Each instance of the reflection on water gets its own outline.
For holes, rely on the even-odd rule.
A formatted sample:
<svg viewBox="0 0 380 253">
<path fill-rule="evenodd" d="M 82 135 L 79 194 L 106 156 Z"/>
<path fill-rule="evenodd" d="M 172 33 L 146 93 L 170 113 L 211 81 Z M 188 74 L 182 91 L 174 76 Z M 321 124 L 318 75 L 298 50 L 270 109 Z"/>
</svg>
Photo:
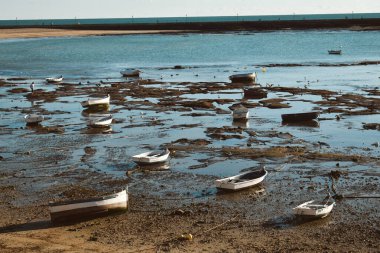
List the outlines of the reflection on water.
<svg viewBox="0 0 380 253">
<path fill-rule="evenodd" d="M 244 128 L 249 128 L 250 125 L 248 120 L 233 120 L 232 122 L 232 126 Z"/>
<path fill-rule="evenodd" d="M 319 128 L 320 126 L 319 122 L 315 120 L 308 120 L 310 121 L 293 122 L 282 122 L 282 126 L 301 127 L 308 127 Z"/>
<path fill-rule="evenodd" d="M 91 127 L 83 128 L 80 132 L 83 134 L 112 134 L 113 132 L 113 130 L 111 126 L 107 126 L 105 127 Z"/>
</svg>

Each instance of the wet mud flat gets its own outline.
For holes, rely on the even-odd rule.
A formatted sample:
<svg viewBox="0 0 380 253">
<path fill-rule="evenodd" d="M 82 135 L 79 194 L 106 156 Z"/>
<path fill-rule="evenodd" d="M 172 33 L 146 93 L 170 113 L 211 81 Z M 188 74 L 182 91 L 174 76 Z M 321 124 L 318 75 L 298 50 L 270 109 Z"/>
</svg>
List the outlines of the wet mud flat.
<svg viewBox="0 0 380 253">
<path fill-rule="evenodd" d="M 271 85 L 254 86 L 267 92 L 269 97 L 261 99 L 244 98 L 242 90 L 252 84 L 221 82 L 172 82 L 149 79 L 115 79 L 88 82 L 73 80 L 54 85 L 43 84 L 43 80 L 34 80 L 40 84 L 32 94 L 27 88 L 31 80 L 20 78 L 0 81 L 1 96 L 0 165 L 1 216 L 0 247 L 3 252 L 81 252 L 85 250 L 99 252 L 200 252 L 308 252 L 312 251 L 345 252 L 379 252 L 379 151 L 377 142 L 380 102 L 376 89 L 362 90 L 354 94 L 331 90 Z M 55 226 L 49 222 L 48 201 L 83 198 L 102 195 L 119 190 L 128 184 L 130 199 L 128 212 L 75 223 Z M 236 174 L 249 168 L 266 164 L 269 174 L 263 184 L 247 190 L 232 193 L 215 190 L 214 179 Z M 106 131 L 87 128 L 85 121 L 89 114 L 103 112 L 83 110 L 78 103 L 92 97 L 99 97 L 111 95 L 111 105 L 106 112 L 113 114 L 112 130 Z M 311 199 L 323 199 L 330 190 L 337 204 L 330 216 L 314 221 L 299 219 L 292 215 L 291 208 Z M 139 167 L 131 161 L 132 154 L 167 146 L 171 152 L 171 159 L 165 166 L 151 167 Z M 281 124 L 281 114 L 300 110 L 300 107 L 321 112 L 320 119 L 313 124 Z M 233 122 L 230 110 L 241 105 L 249 108 L 251 115 L 247 122 Z M 26 126 L 22 118 L 26 113 L 40 113 L 48 118 L 39 126 Z M 183 234 L 192 234 L 193 240 L 180 239 Z M 343 130 L 348 142 L 341 141 Z M 286 168 L 276 169 L 280 164 L 286 164 Z"/>
</svg>

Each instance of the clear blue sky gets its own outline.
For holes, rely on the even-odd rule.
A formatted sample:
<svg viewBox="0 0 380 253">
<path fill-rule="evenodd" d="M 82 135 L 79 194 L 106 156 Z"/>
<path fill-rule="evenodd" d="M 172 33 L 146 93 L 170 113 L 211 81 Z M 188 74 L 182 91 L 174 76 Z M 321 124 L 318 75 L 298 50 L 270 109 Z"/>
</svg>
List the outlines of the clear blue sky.
<svg viewBox="0 0 380 253">
<path fill-rule="evenodd" d="M 71 18 L 124 18 L 133 16 L 136 17 L 153 17 L 198 16 L 233 16 L 237 14 L 244 15 L 298 14 L 339 13 L 380 13 L 380 0 L 0 0 L 0 20 L 11 19 L 48 19 Z"/>
</svg>

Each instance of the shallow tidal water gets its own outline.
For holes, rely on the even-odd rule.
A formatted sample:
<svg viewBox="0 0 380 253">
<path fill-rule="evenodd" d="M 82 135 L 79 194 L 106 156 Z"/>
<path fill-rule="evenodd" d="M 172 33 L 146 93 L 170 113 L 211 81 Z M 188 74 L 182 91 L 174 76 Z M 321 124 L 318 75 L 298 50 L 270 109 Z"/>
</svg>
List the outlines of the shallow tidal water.
<svg viewBox="0 0 380 253">
<path fill-rule="evenodd" d="M 124 80 L 118 72 L 124 68 L 137 68 L 143 71 L 141 78 L 157 80 L 164 83 L 155 86 L 166 88 L 177 87 L 176 83 L 187 82 L 229 82 L 228 76 L 235 73 L 258 72 L 258 82 L 263 85 L 298 87 L 306 86 L 312 89 L 324 89 L 346 93 L 365 94 L 362 89 L 379 87 L 380 83 L 380 65 L 321 67 L 317 64 L 349 64 L 365 61 L 380 61 L 380 32 L 326 31 L 278 31 L 276 32 L 254 33 L 151 35 L 52 38 L 38 39 L 16 39 L 0 41 L 0 78 L 27 77 L 26 81 L 13 82 L 19 87 L 27 88 L 33 80 L 37 88 L 52 92 L 60 85 L 48 85 L 43 81 L 47 77 L 62 74 L 69 83 L 81 83 L 80 87 L 92 87 L 101 81 L 119 82 Z M 0 123 L 2 130 L 0 137 L 2 156 L 10 160 L 18 149 L 42 150 L 46 148 L 40 134 L 35 136 L 32 130 L 25 127 L 23 109 L 54 111 L 42 125 L 49 126 L 61 125 L 65 130 L 64 136 L 86 138 L 85 145 L 72 151 L 72 155 L 63 165 L 80 164 L 84 146 L 90 146 L 96 148 L 96 154 L 87 161 L 86 166 L 95 170 L 121 175 L 134 167 L 131 156 L 182 138 L 195 139 L 208 139 L 204 130 L 209 127 L 234 126 L 231 115 L 221 114 L 200 117 L 184 116 L 185 112 L 160 112 L 153 110 L 129 110 L 111 103 L 110 111 L 120 123 L 113 124 L 111 134 L 88 134 L 82 107 L 79 102 L 88 98 L 82 95 L 61 97 L 53 102 L 29 101 L 21 94 L 12 94 L 6 91 L 11 87 L 0 87 Z M 347 117 L 339 121 L 333 120 L 320 121 L 318 127 L 286 126 L 281 125 L 281 114 L 286 113 L 310 111 L 318 105 L 311 102 L 322 100 L 320 95 L 297 95 L 291 96 L 287 93 L 271 92 L 267 98 L 286 98 L 291 108 L 274 110 L 264 107 L 250 108 L 250 119 L 243 128 L 262 133 L 262 143 L 252 147 L 285 146 L 283 139 L 265 136 L 264 132 L 274 130 L 288 133 L 310 145 L 320 142 L 328 143 L 330 148 L 321 148 L 325 151 L 360 154 L 379 157 L 379 148 L 370 145 L 380 140 L 380 131 L 363 130 L 361 122 L 379 122 L 380 118 L 378 114 Z M 235 174 L 246 168 L 262 163 L 280 162 L 263 159 L 259 161 L 240 159 L 235 160 L 221 159 L 203 168 L 189 169 L 203 159 L 214 159 L 214 153 L 190 152 L 173 158 L 169 162 L 170 170 L 213 176 L 226 176 Z M 224 92 L 184 95 L 187 99 L 219 98 L 240 100 L 242 96 L 241 89 Z M 234 146 L 245 147 L 248 136 L 244 139 L 212 140 L 212 147 Z M 292 63 L 310 66 L 286 67 L 268 67 L 263 70 L 262 65 Z M 327 50 L 341 47 L 344 53 L 339 56 L 327 54 Z M 171 128 L 180 124 L 199 124 L 191 128 Z M 331 164 L 310 164 L 305 166 L 330 168 Z M 163 124 L 154 126 L 146 125 L 154 119 Z M 333 119 L 336 114 L 324 114 L 320 117 Z M 231 103 L 217 106 L 227 111 Z M 126 96 L 126 103 L 139 99 Z M 25 146 L 20 147 L 20 137 L 25 139 Z M 157 98 L 147 98 L 149 102 L 157 103 Z M 176 65 L 181 65 L 186 69 L 172 69 Z M 141 127 L 129 127 L 140 123 Z"/>
</svg>

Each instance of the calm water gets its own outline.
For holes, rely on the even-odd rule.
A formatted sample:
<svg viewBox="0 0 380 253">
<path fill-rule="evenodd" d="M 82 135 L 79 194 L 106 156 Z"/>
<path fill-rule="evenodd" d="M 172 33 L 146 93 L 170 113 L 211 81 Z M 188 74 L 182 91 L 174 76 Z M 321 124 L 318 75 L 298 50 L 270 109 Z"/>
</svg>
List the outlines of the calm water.
<svg viewBox="0 0 380 253">
<path fill-rule="evenodd" d="M 263 84 L 269 83 L 277 85 L 302 87 L 309 82 L 311 88 L 322 88 L 346 92 L 362 93 L 362 88 L 380 86 L 380 65 L 342 67 L 317 67 L 267 68 L 267 72 L 263 73 L 258 65 L 277 63 L 317 64 L 322 63 L 351 63 L 368 60 L 380 60 L 380 32 L 323 31 L 282 31 L 284 32 L 212 34 L 166 35 L 109 36 L 101 37 L 0 40 L 0 78 L 23 76 L 32 78 L 25 83 L 17 86 L 27 88 L 33 79 L 38 87 L 48 90 L 56 89 L 54 85 L 46 85 L 43 81 L 45 77 L 63 74 L 68 82 L 92 82 L 107 79 L 117 81 L 122 80 L 119 71 L 125 67 L 140 68 L 143 72 L 143 78 L 161 79 L 170 83 L 189 81 L 228 81 L 228 76 L 236 72 L 259 71 L 259 82 Z M 116 134 L 96 136 L 97 157 L 92 164 L 97 169 L 111 171 L 123 171 L 131 165 L 130 156 L 146 150 L 147 145 L 155 147 L 180 138 L 207 138 L 204 130 L 208 127 L 232 126 L 231 115 L 223 115 L 196 118 L 189 116 L 181 116 L 182 112 L 159 113 L 147 110 L 145 117 L 140 117 L 140 110 L 121 110 L 114 114 L 114 118 L 125 119 L 134 118 L 133 124 L 148 123 L 153 116 L 165 122 L 163 126 L 155 127 L 125 128 L 130 124 L 129 120 L 112 126 Z M 252 109 L 248 127 L 255 131 L 266 131 L 278 128 L 308 142 L 324 141 L 331 145 L 332 150 L 343 151 L 355 146 L 354 152 L 379 156 L 379 150 L 363 151 L 375 141 L 380 141 L 379 131 L 362 131 L 361 122 L 379 122 L 379 115 L 350 117 L 346 120 L 339 121 L 320 121 L 320 128 L 282 127 L 280 114 L 297 110 L 311 110 L 315 105 L 307 102 L 291 101 L 292 108 L 283 110 L 272 110 L 262 107 Z M 85 128 L 80 102 L 87 98 L 79 96 L 61 98 L 56 102 L 39 104 L 43 108 L 50 111 L 59 110 L 70 112 L 70 114 L 55 114 L 43 125 L 55 125 L 60 124 L 65 126 L 65 135 L 82 135 L 80 131 Z M 1 117 L 0 125 L 14 130 L 12 135 L 0 135 L 1 141 L 11 147 L 18 140 L 13 137 L 27 135 L 31 131 L 19 128 L 25 126 L 21 111 L 5 112 L 6 108 L 30 108 L 31 104 L 21 94 L 8 94 L 7 88 L 0 88 L 0 94 L 7 95 L 0 98 Z M 218 175 L 227 175 L 235 173 L 248 166 L 252 166 L 252 161 L 236 160 L 216 163 L 206 168 L 195 170 L 194 173 Z M 188 166 L 197 164 L 196 158 L 208 158 L 208 154 L 191 154 L 187 157 L 174 159 L 170 162 L 173 170 L 188 171 Z M 227 141 L 213 141 L 213 146 L 220 147 L 224 145 L 245 145 L 247 140 L 232 139 Z M 235 94 L 207 94 L 205 98 L 215 97 L 241 99 L 241 94 L 238 90 Z M 172 124 L 202 124 L 201 127 L 185 129 L 171 129 Z M 340 47 L 344 50 L 342 56 L 328 55 L 327 50 Z M 291 99 L 321 100 L 319 96 L 296 96 Z M 181 70 L 165 69 L 176 65 L 184 65 L 192 68 Z M 75 151 L 73 161 L 77 161 L 83 153 L 82 149 Z M 270 94 L 271 97 L 282 97 L 287 94 Z M 280 144 L 283 140 L 273 140 L 273 145 Z M 191 98 L 204 98 L 201 94 Z M 228 105 L 223 105 L 221 109 L 227 109 Z M 322 115 L 327 118 L 336 115 Z M 33 144 L 32 136 L 28 143 Z M 156 103 L 155 99 L 146 98 Z M 113 105 L 111 109 L 119 108 Z M 348 133 L 353 138 L 347 138 Z"/>
</svg>

